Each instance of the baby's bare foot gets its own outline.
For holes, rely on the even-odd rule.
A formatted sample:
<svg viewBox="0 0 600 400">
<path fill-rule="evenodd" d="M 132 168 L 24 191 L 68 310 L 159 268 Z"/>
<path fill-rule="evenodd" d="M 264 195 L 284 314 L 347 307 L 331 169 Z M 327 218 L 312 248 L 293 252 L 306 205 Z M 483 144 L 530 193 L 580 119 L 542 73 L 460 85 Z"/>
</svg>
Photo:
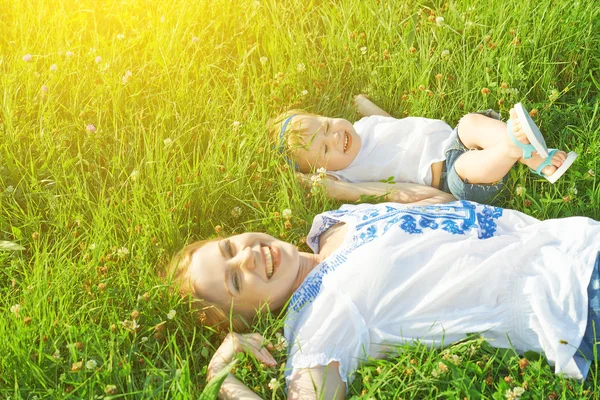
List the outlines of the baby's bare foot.
<svg viewBox="0 0 600 400">
<path fill-rule="evenodd" d="M 514 108 L 511 108 L 509 114 L 510 112 L 510 118 L 512 122 L 513 134 L 514 138 L 518 141 L 524 144 L 529 144 L 530 142 L 526 135 L 525 131 L 523 130 L 522 125 Z"/>
<path fill-rule="evenodd" d="M 518 159 L 522 158 L 523 154 L 523 149 L 521 148 L 512 140 L 511 135 L 517 141 L 524 144 L 529 144 L 530 142 L 525 132 L 522 127 L 522 125 L 514 108 L 510 108 L 510 117 L 512 128 L 512 132 L 509 132 L 507 126 L 507 134 L 505 142 L 507 147 L 507 151 L 510 156 Z"/>
<path fill-rule="evenodd" d="M 546 176 L 550 176 L 554 174 L 559 167 L 563 164 L 567 157 L 567 154 L 563 151 L 556 151 L 553 155 L 551 159 L 551 164 L 542 169 L 541 173 Z M 545 160 L 536 152 L 528 159 L 521 159 L 520 161 L 535 171 Z"/>
<path fill-rule="evenodd" d="M 513 134 L 514 138 L 521 143 L 528 144 L 530 142 L 525 133 L 520 122 L 517 114 L 513 107 L 510 111 L 510 118 L 512 122 Z M 546 176 L 551 176 L 563 164 L 567 157 L 567 154 L 563 151 L 556 151 L 551 158 L 551 164 L 546 167 L 540 172 Z M 545 160 L 537 152 L 533 152 L 532 157 L 528 159 L 520 158 L 519 161 L 535 171 Z M 514 142 L 509 139 L 513 146 L 518 148 Z"/>
</svg>

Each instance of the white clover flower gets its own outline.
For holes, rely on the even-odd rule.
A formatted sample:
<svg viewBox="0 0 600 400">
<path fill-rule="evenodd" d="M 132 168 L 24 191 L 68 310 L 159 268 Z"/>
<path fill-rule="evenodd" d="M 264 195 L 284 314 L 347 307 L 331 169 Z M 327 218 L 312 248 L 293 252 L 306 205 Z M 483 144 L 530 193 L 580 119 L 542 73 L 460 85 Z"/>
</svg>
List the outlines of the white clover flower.
<svg viewBox="0 0 600 400">
<path fill-rule="evenodd" d="M 448 58 L 450 55 L 450 51 L 448 50 L 443 50 L 441 53 L 441 57 L 444 58 Z"/>
<path fill-rule="evenodd" d="M 129 80 L 132 76 L 133 75 L 131 71 L 129 70 L 127 70 L 123 76 L 122 79 L 122 83 L 124 84 L 128 83 Z"/>
<path fill-rule="evenodd" d="M 118 257 L 123 258 L 127 255 L 129 254 L 129 250 L 125 247 L 124 247 L 117 249 L 117 253 Z"/>
<path fill-rule="evenodd" d="M 106 385 L 104 390 L 106 394 L 111 395 L 115 394 L 117 393 L 117 389 L 116 385 L 110 384 L 108 385 Z"/>
<path fill-rule="evenodd" d="M 272 378 L 268 385 L 269 388 L 273 391 L 275 391 L 279 389 L 280 388 L 280 384 L 278 380 L 276 378 Z"/>
<path fill-rule="evenodd" d="M 301 94 L 302 96 L 306 96 L 308 94 L 308 90 L 304 89 L 306 90 L 302 90 Z"/>
<path fill-rule="evenodd" d="M 306 71 L 306 67 L 304 63 L 300 63 L 298 64 L 297 65 L 297 72 L 301 73 Z"/>
<path fill-rule="evenodd" d="M 130 174 L 130 179 L 135 180 L 139 175 L 139 171 L 137 170 L 133 170 Z"/>
<path fill-rule="evenodd" d="M 93 359 L 91 359 L 86 362 L 86 367 L 88 370 L 92 370 L 96 369 L 97 365 L 97 362 Z"/>
<path fill-rule="evenodd" d="M 66 57 L 70 58 L 74 56 L 74 53 L 71 51 L 66 51 L 65 54 Z"/>
<path fill-rule="evenodd" d="M 123 40 L 125 39 L 125 35 L 123 33 L 119 33 L 117 36 L 118 41 L 119 40 Z"/>
<path fill-rule="evenodd" d="M 167 138 L 163 140 L 164 147 L 167 148 L 171 147 L 173 143 L 173 140 L 171 138 Z"/>
<path fill-rule="evenodd" d="M 438 16 L 435 21 L 438 26 L 443 26 L 444 24 L 444 17 L 440 16 Z"/>
<path fill-rule="evenodd" d="M 548 97 L 549 97 L 549 100 L 553 102 L 557 100 L 560 96 L 560 92 L 556 89 L 552 89 L 552 90 Z"/>
<path fill-rule="evenodd" d="M 283 351 L 284 350 L 288 347 L 288 343 L 286 338 L 278 332 L 276 335 L 277 340 L 274 346 L 275 349 L 279 351 Z"/>
<path fill-rule="evenodd" d="M 176 311 L 174 310 L 170 310 L 167 315 L 167 319 L 172 320 L 176 315 Z"/>
<path fill-rule="evenodd" d="M 522 186 L 518 186 L 516 189 L 516 193 L 519 197 L 520 196 L 524 193 L 524 187 Z"/>
<path fill-rule="evenodd" d="M 292 214 L 292 211 L 289 209 L 284 209 L 282 213 L 283 218 L 287 219 L 291 218 Z"/>
<path fill-rule="evenodd" d="M 93 243 L 89 246 L 89 250 L 93 250 L 92 251 L 96 249 L 96 245 L 97 244 Z"/>
<path fill-rule="evenodd" d="M 237 218 L 242 214 L 242 210 L 239 206 L 235 206 L 231 211 L 231 213 L 232 217 Z"/>
<path fill-rule="evenodd" d="M 440 361 L 438 364 L 438 369 L 441 371 L 439 372 L 445 373 L 449 371 L 449 368 L 444 363 Z"/>
<path fill-rule="evenodd" d="M 98 64 L 102 62 L 102 57 L 98 56 L 97 56 L 94 61 Z"/>
<path fill-rule="evenodd" d="M 58 68 L 57 64 L 52 64 L 49 68 L 50 71 L 54 72 L 58 70 Z"/>
<path fill-rule="evenodd" d="M 33 58 L 31 54 L 25 54 L 22 58 L 23 61 L 27 62 L 31 62 Z"/>
<path fill-rule="evenodd" d="M 310 177 L 312 178 L 310 178 L 314 185 L 322 181 L 322 177 L 320 175 L 316 174 L 315 174 Z"/>
<path fill-rule="evenodd" d="M 595 176 L 595 172 L 591 169 L 588 170 L 588 175 L 592 177 Z"/>
<path fill-rule="evenodd" d="M 520 399 L 521 395 L 525 393 L 525 389 L 521 387 L 516 387 L 511 390 L 512 389 L 508 389 L 505 393 L 505 397 L 509 400 L 516 400 Z"/>
<path fill-rule="evenodd" d="M 368 47 L 364 46 L 360 48 L 361 53 L 364 55 L 367 53 L 367 48 Z"/>
<path fill-rule="evenodd" d="M 8 194 L 9 192 L 9 194 L 14 192 L 15 190 L 15 188 L 11 185 L 10 185 L 5 188 L 5 190 Z"/>
<path fill-rule="evenodd" d="M 198 37 L 194 36 L 193 35 L 191 42 L 192 40 L 192 43 L 196 44 L 200 41 Z"/>
<path fill-rule="evenodd" d="M 326 169 L 324 167 L 320 167 L 316 172 L 319 174 L 322 174 L 320 175 L 326 174 Z"/>
<path fill-rule="evenodd" d="M 234 128 L 238 128 L 241 127 L 242 124 L 238 121 L 234 121 L 232 124 Z"/>
<path fill-rule="evenodd" d="M 53 358 L 58 361 L 59 360 L 62 358 L 59 350 L 57 349 L 52 355 Z"/>
<path fill-rule="evenodd" d="M 139 325 L 136 320 L 125 320 L 120 322 L 123 328 L 128 330 L 131 331 L 136 331 L 139 327 Z"/>
<path fill-rule="evenodd" d="M 10 307 L 10 312 L 18 316 L 21 309 L 21 306 L 18 304 L 16 304 Z"/>
<path fill-rule="evenodd" d="M 265 64 L 268 60 L 269 59 L 265 56 L 261 56 L 259 60 L 261 64 Z"/>
<path fill-rule="evenodd" d="M 144 343 L 148 341 L 149 340 L 148 337 L 142 337 L 141 340 L 142 343 Z"/>
</svg>

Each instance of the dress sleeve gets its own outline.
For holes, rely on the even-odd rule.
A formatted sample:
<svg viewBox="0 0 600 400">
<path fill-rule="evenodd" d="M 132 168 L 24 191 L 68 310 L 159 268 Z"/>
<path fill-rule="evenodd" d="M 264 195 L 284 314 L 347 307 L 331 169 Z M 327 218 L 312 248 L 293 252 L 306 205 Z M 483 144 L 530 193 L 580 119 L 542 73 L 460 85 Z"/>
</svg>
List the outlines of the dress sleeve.
<svg viewBox="0 0 600 400">
<path fill-rule="evenodd" d="M 311 303 L 307 304 L 292 317 L 286 318 L 285 335 L 289 345 L 285 376 L 287 385 L 294 372 L 299 369 L 321 366 L 325 366 L 332 362 L 339 362 L 339 374 L 347 385 L 351 382 L 353 373 L 358 367 L 361 360 L 365 360 L 369 352 L 369 333 L 364 320 L 354 305 L 344 294 L 334 290 L 322 290 Z"/>
</svg>

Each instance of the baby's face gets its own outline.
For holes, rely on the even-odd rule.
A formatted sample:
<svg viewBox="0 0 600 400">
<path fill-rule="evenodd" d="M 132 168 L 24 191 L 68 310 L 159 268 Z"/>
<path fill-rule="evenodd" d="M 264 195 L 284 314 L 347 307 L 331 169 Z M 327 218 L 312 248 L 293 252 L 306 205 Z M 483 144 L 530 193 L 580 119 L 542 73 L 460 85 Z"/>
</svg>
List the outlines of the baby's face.
<svg viewBox="0 0 600 400">
<path fill-rule="evenodd" d="M 361 147 L 361 139 L 350 122 L 344 119 L 319 116 L 296 115 L 300 121 L 295 121 L 301 132 L 299 140 L 295 143 L 290 143 L 292 150 L 292 156 L 298 164 L 300 171 L 305 173 L 322 167 L 329 171 L 335 171 L 343 169 L 350 165 L 358 154 Z"/>
</svg>

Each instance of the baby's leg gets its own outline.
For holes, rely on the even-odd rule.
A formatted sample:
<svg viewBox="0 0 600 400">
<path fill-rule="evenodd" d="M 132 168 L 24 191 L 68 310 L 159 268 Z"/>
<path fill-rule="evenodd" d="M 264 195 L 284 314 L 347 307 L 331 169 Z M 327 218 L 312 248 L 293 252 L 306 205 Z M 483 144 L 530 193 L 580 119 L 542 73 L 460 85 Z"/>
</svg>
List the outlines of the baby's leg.
<svg viewBox="0 0 600 400">
<path fill-rule="evenodd" d="M 503 178 L 517 161 L 522 163 L 534 169 L 545 160 L 536 153 L 529 159 L 522 159 L 523 151 L 512 140 L 508 135 L 506 124 L 500 121 L 478 114 L 468 114 L 459 121 L 458 131 L 460 140 L 469 148 L 477 148 L 482 150 L 467 152 L 459 157 L 454 166 L 457 173 L 463 180 L 467 180 L 471 183 L 479 183 L 483 184 L 496 182 Z M 514 137 L 524 144 L 529 142 L 513 109 L 510 113 L 514 128 Z M 546 167 L 542 172 L 548 176 L 553 174 L 566 158 L 566 153 L 559 151 L 552 157 L 552 165 Z"/>
</svg>

